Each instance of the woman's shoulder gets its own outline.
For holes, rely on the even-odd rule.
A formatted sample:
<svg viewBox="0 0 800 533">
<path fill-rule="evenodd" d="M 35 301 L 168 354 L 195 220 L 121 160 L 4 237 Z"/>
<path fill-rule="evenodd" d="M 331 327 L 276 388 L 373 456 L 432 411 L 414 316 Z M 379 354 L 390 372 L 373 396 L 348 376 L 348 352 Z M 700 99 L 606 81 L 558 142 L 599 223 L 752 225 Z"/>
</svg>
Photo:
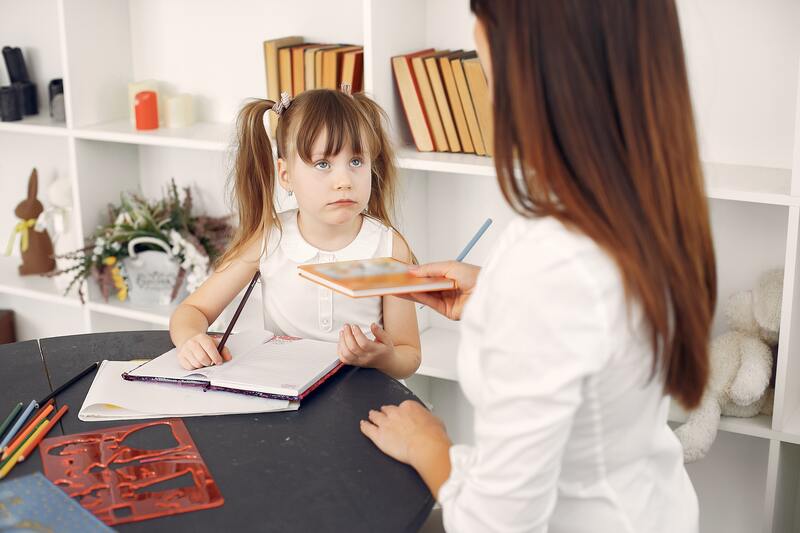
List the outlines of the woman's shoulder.
<svg viewBox="0 0 800 533">
<path fill-rule="evenodd" d="M 608 291 L 622 291 L 622 281 L 616 263 L 595 241 L 576 229 L 571 228 L 553 217 L 529 218 L 518 217 L 511 222 L 503 236 L 497 253 L 493 260 L 494 279 L 501 282 L 522 284 L 517 288 L 536 290 L 539 284 L 562 282 L 581 285 L 595 296 L 608 296 Z"/>
</svg>

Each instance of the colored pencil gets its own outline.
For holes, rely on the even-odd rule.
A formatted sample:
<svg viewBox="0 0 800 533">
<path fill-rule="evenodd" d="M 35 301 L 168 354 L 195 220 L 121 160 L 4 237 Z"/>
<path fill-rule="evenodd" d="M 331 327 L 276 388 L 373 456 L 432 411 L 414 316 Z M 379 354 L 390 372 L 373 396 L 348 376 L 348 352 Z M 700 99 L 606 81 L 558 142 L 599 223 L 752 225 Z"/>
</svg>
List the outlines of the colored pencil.
<svg viewBox="0 0 800 533">
<path fill-rule="evenodd" d="M 0 468 L 6 465 L 8 461 L 10 461 L 12 456 L 17 452 L 21 450 L 23 446 L 29 439 L 25 439 L 14 448 L 12 448 L 10 456 L 4 459 L 0 460 Z M 47 419 L 41 421 L 34 427 L 34 431 L 27 436 L 30 437 L 38 428 L 47 424 Z"/>
<path fill-rule="evenodd" d="M 0 451 L 4 450 L 8 444 L 15 436 L 19 430 L 27 420 L 34 409 L 38 406 L 36 400 L 32 400 L 19 417 L 11 428 L 6 434 L 0 442 Z"/>
<path fill-rule="evenodd" d="M 94 362 L 78 374 L 65 383 L 63 384 L 48 395 L 39 402 L 40 405 L 43 404 L 63 391 L 72 385 L 83 377 L 91 372 L 97 368 L 100 362 Z"/>
<path fill-rule="evenodd" d="M 6 418 L 0 427 L 0 438 L 1 438 L 6 429 L 9 427 L 17 415 L 21 410 L 23 405 L 20 401 L 12 410 L 10 414 Z"/>
<path fill-rule="evenodd" d="M 492 223 L 492 218 L 487 218 L 487 219 L 457 257 L 456 261 L 462 262 L 463 260 Z"/>
<path fill-rule="evenodd" d="M 59 410 L 54 416 L 54 417 L 47 422 L 47 426 L 36 438 L 31 441 L 27 442 L 23 449 L 22 453 L 19 457 L 18 461 L 21 462 L 25 460 L 49 432 L 52 427 L 58 422 L 68 409 L 68 405 L 63 405 Z"/>
<path fill-rule="evenodd" d="M 11 454 L 11 450 L 13 450 L 30 435 L 39 422 L 40 421 L 50 414 L 54 406 L 50 401 L 34 418 L 32 418 L 28 424 L 20 430 L 3 452 L 0 460 L 4 460 Z"/>
<path fill-rule="evenodd" d="M 222 351 L 243 308 L 248 298 L 260 276 L 260 271 L 256 271 L 248 286 L 246 291 L 235 312 L 217 348 L 218 352 L 222 355 Z"/>
<path fill-rule="evenodd" d="M 16 452 L 7 459 L 5 465 L 0 468 L 0 479 L 3 479 L 17 463 L 18 459 L 22 452 L 24 446 L 24 442 Z M 35 439 L 44 431 L 47 426 L 43 424 L 36 429 L 34 433 L 29 436 L 28 441 L 31 441 Z"/>
</svg>

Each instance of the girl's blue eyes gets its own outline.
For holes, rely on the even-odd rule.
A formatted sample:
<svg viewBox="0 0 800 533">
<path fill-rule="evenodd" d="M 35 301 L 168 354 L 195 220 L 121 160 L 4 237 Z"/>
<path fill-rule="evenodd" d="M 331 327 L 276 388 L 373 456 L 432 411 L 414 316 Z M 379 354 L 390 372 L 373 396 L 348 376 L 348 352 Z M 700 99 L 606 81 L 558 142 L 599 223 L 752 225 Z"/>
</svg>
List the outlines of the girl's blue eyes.
<svg viewBox="0 0 800 533">
<path fill-rule="evenodd" d="M 319 161 L 313 166 L 320 170 L 328 170 L 331 166 L 329 162 L 325 161 Z M 353 158 L 349 163 L 355 168 L 359 168 L 363 165 L 363 161 L 359 158 Z"/>
</svg>

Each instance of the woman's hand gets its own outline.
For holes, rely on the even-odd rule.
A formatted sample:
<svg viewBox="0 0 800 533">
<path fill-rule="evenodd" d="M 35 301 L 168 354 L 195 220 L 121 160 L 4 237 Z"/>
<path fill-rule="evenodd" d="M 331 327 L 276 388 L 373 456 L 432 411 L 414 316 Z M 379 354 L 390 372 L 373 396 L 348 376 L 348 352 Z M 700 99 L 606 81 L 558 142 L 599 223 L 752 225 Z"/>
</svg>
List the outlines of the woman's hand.
<svg viewBox="0 0 800 533">
<path fill-rule="evenodd" d="M 217 346 L 220 339 L 211 337 L 205 333 L 201 333 L 194 336 L 185 341 L 178 349 L 177 354 L 180 365 L 185 369 L 190 370 L 221 364 L 225 361 L 231 360 L 231 354 L 227 347 L 223 348 L 222 354 L 218 353 Z"/>
<path fill-rule="evenodd" d="M 373 323 L 370 328 L 375 337 L 374 341 L 370 340 L 362 331 L 359 326 L 346 324 L 339 333 L 339 340 L 337 350 L 340 359 L 343 363 L 355 366 L 376 368 L 381 369 L 382 365 L 388 361 L 394 353 L 394 345 L 390 335 L 381 327 Z"/>
<path fill-rule="evenodd" d="M 362 420 L 360 424 L 362 433 L 368 437 L 379 449 L 389 456 L 422 472 L 431 461 L 446 462 L 451 444 L 443 423 L 418 402 L 410 400 L 406 400 L 398 406 L 390 405 L 383 406 L 379 411 L 373 410 L 369 411 L 369 420 Z M 444 453 L 444 459 L 440 458 Z"/>
<path fill-rule="evenodd" d="M 412 266 L 409 271 L 417 277 L 444 277 L 456 281 L 456 288 L 452 290 L 412 293 L 399 296 L 425 305 L 452 320 L 460 320 L 463 308 L 475 287 L 481 268 L 477 266 L 457 261 L 448 261 L 428 264 L 417 267 Z"/>
</svg>

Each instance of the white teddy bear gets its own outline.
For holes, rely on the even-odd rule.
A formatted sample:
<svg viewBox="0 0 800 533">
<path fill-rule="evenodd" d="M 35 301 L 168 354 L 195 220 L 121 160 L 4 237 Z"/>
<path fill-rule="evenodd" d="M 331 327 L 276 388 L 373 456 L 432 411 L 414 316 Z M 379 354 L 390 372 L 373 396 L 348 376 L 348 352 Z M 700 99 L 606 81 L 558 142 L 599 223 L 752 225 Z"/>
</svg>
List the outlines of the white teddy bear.
<svg viewBox="0 0 800 533">
<path fill-rule="evenodd" d="M 739 417 L 752 417 L 762 413 L 771 415 L 773 390 L 769 388 L 779 333 L 783 280 L 783 270 L 772 270 L 763 274 L 754 290 L 740 292 L 731 296 L 724 311 L 731 330 L 713 339 L 709 349 L 710 369 L 709 380 L 700 405 L 690 413 L 685 424 L 674 431 L 683 445 L 685 462 L 689 463 L 705 457 L 715 439 L 721 415 Z"/>
</svg>

